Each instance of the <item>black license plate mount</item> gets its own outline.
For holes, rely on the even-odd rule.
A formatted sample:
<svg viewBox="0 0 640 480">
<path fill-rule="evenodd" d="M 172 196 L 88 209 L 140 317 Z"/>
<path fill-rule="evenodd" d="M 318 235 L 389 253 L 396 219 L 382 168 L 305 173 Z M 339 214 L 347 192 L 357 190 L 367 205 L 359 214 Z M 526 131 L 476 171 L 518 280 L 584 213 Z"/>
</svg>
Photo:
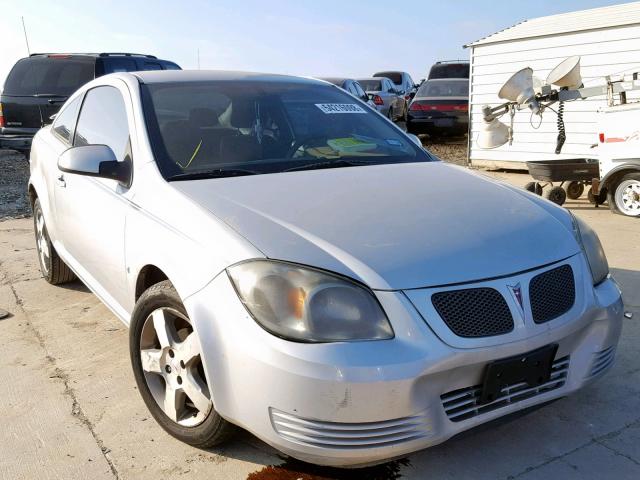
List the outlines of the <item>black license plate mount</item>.
<svg viewBox="0 0 640 480">
<path fill-rule="evenodd" d="M 480 405 L 495 401 L 504 387 L 518 383 L 525 382 L 531 387 L 536 387 L 549 381 L 553 362 L 558 348 L 558 344 L 552 344 L 532 351 L 515 356 L 495 361 L 487 365 L 485 370 L 480 398 Z"/>
</svg>

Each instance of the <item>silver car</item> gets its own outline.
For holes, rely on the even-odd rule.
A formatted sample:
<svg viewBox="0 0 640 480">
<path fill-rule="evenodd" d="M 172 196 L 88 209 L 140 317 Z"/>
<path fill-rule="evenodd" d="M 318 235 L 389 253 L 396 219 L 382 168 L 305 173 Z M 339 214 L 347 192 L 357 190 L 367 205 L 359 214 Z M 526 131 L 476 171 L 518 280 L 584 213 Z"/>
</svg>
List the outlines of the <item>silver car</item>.
<svg viewBox="0 0 640 480">
<path fill-rule="evenodd" d="M 391 80 L 385 77 L 374 77 L 358 79 L 359 83 L 373 101 L 377 110 L 392 121 L 404 118 L 406 100 L 404 99 L 403 92 L 399 91 Z"/>
<path fill-rule="evenodd" d="M 437 160 L 392 124 L 342 90 L 321 81 L 287 76 L 196 71 L 113 73 L 88 83 L 69 98 L 52 124 L 40 130 L 33 141 L 28 189 L 33 207 L 37 251 L 43 278 L 55 285 L 79 278 L 129 327 L 131 364 L 138 389 L 153 417 L 170 435 L 202 449 L 225 442 L 238 426 L 293 457 L 318 464 L 352 466 L 375 463 L 434 445 L 478 424 L 570 394 L 605 373 L 613 363 L 622 323 L 622 300 L 596 233 L 571 213 L 535 195 Z"/>
</svg>

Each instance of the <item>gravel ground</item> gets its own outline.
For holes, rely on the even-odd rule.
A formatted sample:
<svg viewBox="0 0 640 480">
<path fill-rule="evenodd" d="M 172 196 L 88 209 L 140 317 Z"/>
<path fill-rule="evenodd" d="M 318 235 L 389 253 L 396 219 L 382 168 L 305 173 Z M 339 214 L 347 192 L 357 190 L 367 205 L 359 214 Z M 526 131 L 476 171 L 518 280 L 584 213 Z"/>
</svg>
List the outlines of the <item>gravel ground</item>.
<svg viewBox="0 0 640 480">
<path fill-rule="evenodd" d="M 27 195 L 27 185 L 29 174 L 29 163 L 22 154 L 9 150 L 0 150 L 0 221 L 12 218 L 22 218 L 30 215 L 31 211 Z"/>
<path fill-rule="evenodd" d="M 458 139 L 453 139 L 450 141 L 445 142 L 441 140 L 432 141 L 427 138 L 423 138 L 422 140 L 424 147 L 442 160 L 451 163 L 464 166 L 467 166 L 467 142 L 466 138 Z"/>
</svg>

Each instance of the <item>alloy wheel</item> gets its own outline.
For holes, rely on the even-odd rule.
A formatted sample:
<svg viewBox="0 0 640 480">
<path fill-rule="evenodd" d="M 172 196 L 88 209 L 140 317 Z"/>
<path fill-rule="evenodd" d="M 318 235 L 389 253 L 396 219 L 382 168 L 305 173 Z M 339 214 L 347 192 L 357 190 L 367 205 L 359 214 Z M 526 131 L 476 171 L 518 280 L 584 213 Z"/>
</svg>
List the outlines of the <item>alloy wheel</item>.
<svg viewBox="0 0 640 480">
<path fill-rule="evenodd" d="M 39 207 L 35 213 L 36 243 L 42 269 L 45 276 L 48 272 L 50 261 L 50 253 L 48 237 L 42 211 Z"/>
<path fill-rule="evenodd" d="M 151 395 L 167 417 L 181 426 L 192 427 L 202 423 L 207 417 L 213 406 L 208 386 L 206 382 L 202 364 L 199 342 L 188 318 L 173 308 L 157 308 L 145 320 L 140 341 L 140 356 L 145 379 Z"/>
<path fill-rule="evenodd" d="M 615 199 L 616 205 L 620 211 L 626 215 L 633 216 L 640 216 L 640 180 L 629 179 L 622 182 L 617 188 L 615 194 Z"/>
</svg>

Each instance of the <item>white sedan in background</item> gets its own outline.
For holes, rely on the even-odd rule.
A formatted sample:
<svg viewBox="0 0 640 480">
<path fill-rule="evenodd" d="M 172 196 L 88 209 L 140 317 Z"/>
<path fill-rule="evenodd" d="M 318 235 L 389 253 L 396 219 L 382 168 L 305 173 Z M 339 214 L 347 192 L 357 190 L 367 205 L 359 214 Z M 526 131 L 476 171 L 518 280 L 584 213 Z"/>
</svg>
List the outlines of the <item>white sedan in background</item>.
<svg viewBox="0 0 640 480">
<path fill-rule="evenodd" d="M 79 278 L 130 328 L 131 363 L 139 390 L 152 415 L 168 433 L 189 444 L 206 448 L 224 441 L 238 425 L 289 455 L 315 463 L 342 466 L 371 464 L 431 446 L 480 423 L 566 395 L 603 374 L 612 365 L 621 328 L 622 302 L 597 236 L 588 226 L 563 209 L 529 193 L 438 161 L 402 132 L 363 103 L 334 86 L 315 80 L 273 75 L 179 71 L 110 74 L 85 85 L 66 102 L 52 126 L 43 128 L 32 142 L 30 189 L 41 272 L 53 285 Z"/>
</svg>

